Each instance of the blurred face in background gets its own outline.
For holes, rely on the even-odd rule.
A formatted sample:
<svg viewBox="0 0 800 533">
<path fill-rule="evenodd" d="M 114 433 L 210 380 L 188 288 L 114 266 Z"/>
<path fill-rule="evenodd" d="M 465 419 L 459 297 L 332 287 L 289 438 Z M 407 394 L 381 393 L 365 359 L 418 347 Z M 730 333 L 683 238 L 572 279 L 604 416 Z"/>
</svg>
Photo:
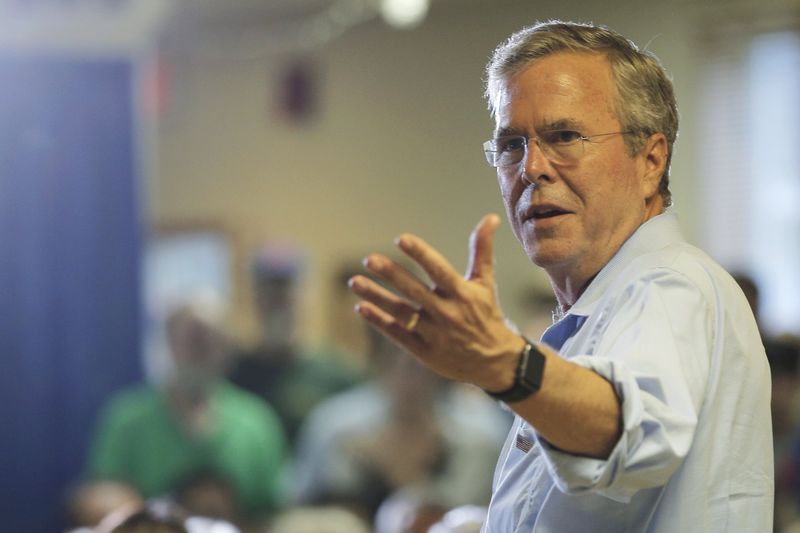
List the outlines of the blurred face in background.
<svg viewBox="0 0 800 533">
<path fill-rule="evenodd" d="M 259 315 L 261 330 L 265 346 L 283 348 L 293 345 L 295 340 L 296 312 L 298 299 L 296 281 L 289 277 L 255 279 L 255 293 L 257 310 Z"/>
<path fill-rule="evenodd" d="M 168 320 L 167 331 L 170 350 L 175 364 L 175 380 L 185 386 L 201 388 L 207 387 L 217 379 L 223 373 L 228 349 L 226 338 L 220 329 L 198 313 L 188 307 L 184 307 L 171 315 Z"/>
<path fill-rule="evenodd" d="M 447 386 L 447 382 L 407 354 L 401 349 L 386 341 L 387 347 L 379 357 L 378 364 L 379 377 L 391 398 L 392 406 L 392 414 L 398 421 L 417 422 L 422 414 L 426 418 L 431 415 L 436 398 Z"/>
</svg>

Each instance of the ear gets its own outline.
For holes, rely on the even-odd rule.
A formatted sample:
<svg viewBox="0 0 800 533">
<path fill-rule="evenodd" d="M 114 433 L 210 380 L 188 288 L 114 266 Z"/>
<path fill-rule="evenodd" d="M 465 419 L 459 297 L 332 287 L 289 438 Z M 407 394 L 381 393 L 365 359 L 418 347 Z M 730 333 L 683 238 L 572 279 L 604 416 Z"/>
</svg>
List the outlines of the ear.
<svg viewBox="0 0 800 533">
<path fill-rule="evenodd" d="M 667 161 L 669 153 L 668 143 L 664 134 L 660 133 L 653 133 L 647 140 L 640 154 L 644 165 L 644 172 L 642 178 L 642 185 L 645 193 L 645 197 L 649 199 L 658 193 L 660 183 L 662 176 L 666 169 Z"/>
</svg>

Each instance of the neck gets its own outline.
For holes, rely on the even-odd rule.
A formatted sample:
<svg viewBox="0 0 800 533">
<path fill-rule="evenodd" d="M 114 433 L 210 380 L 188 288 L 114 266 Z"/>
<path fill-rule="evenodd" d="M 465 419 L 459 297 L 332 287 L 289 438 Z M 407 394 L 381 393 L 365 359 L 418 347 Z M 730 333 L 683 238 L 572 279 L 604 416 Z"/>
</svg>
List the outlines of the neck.
<svg viewBox="0 0 800 533">
<path fill-rule="evenodd" d="M 561 278 L 550 276 L 551 285 L 554 291 L 558 304 L 555 314 L 559 319 L 565 315 L 589 285 L 599 271 L 599 270 L 588 276 L 565 276 Z"/>
<path fill-rule="evenodd" d="M 546 269 L 559 306 L 559 311 L 563 315 L 571 308 L 597 275 L 614 256 L 629 238 L 647 221 L 664 212 L 662 199 L 658 196 L 647 203 L 646 208 L 640 223 L 629 231 L 625 237 L 617 242 L 608 242 L 595 257 L 568 265 L 559 265 L 554 268 Z"/>
</svg>

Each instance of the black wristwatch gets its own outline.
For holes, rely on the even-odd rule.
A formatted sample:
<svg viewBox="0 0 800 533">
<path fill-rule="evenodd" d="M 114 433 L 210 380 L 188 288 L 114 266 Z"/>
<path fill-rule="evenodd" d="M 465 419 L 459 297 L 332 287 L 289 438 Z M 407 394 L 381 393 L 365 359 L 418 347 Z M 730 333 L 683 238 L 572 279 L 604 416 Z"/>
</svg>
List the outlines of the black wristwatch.
<svg viewBox="0 0 800 533">
<path fill-rule="evenodd" d="M 516 368 L 514 384 L 507 390 L 495 393 L 486 391 L 493 398 L 506 403 L 518 402 L 528 397 L 540 388 L 544 371 L 545 357 L 536 347 L 531 341 L 523 337 L 526 343 L 522 351 Z"/>
</svg>

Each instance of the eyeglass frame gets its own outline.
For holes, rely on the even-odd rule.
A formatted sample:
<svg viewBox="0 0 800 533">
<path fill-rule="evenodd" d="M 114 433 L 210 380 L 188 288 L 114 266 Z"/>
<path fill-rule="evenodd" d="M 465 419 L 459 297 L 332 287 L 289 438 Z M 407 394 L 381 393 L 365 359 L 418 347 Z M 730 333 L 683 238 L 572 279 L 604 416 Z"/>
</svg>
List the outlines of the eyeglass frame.
<svg viewBox="0 0 800 533">
<path fill-rule="evenodd" d="M 484 154 L 489 165 L 495 168 L 506 168 L 518 165 L 527 158 L 528 148 L 531 138 L 524 135 L 506 135 L 487 140 L 483 144 Z M 518 161 L 502 165 L 494 163 L 496 154 L 501 152 L 493 148 L 497 142 L 504 139 L 506 140 L 513 139 L 521 139 L 524 144 L 521 156 Z M 621 131 L 588 135 L 583 135 L 578 130 L 562 129 L 553 129 L 543 133 L 549 135 L 567 133 L 572 133 L 577 134 L 577 138 L 565 145 L 572 146 L 580 141 L 582 149 L 587 141 L 591 142 L 592 138 L 614 135 L 624 135 L 635 134 L 638 132 L 632 131 Z M 552 152 L 556 143 L 544 141 L 538 134 L 532 138 L 544 155 L 551 163 L 558 164 L 568 164 L 576 162 L 580 157 L 567 161 L 554 159 Z"/>
</svg>

